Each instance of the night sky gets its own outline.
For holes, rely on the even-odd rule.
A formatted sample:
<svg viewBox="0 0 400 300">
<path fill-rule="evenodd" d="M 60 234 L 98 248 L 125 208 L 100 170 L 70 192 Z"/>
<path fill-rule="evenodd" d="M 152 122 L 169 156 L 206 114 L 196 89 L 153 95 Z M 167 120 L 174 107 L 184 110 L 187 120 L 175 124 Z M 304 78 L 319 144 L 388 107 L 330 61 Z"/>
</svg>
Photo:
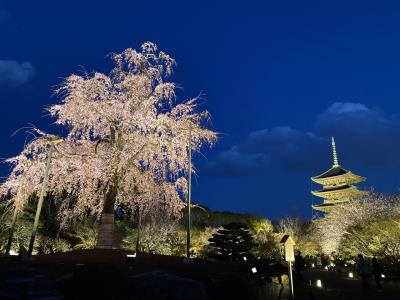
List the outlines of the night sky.
<svg viewBox="0 0 400 300">
<path fill-rule="evenodd" d="M 137 48 L 145 41 L 152 41 L 177 60 L 178 64 L 172 79 L 184 88 L 177 93 L 181 101 L 202 93 L 204 100 L 201 108 L 208 109 L 213 116 L 211 128 L 221 133 L 218 145 L 194 157 L 198 172 L 193 189 L 193 200 L 217 210 L 257 213 L 273 219 L 288 215 L 311 217 L 310 177 L 320 174 L 332 166 L 330 137 L 335 135 L 340 164 L 344 167 L 369 179 L 360 186 L 366 189 L 373 187 L 376 191 L 397 193 L 400 186 L 400 3 L 396 1 L 250 1 L 97 1 L 14 1 L 0 1 L 0 101 L 1 105 L 0 158 L 16 155 L 22 148 L 26 135 L 23 131 L 11 137 L 16 130 L 31 123 L 48 132 L 58 131 L 52 119 L 45 115 L 44 106 L 58 101 L 52 95 L 54 87 L 70 74 L 84 69 L 108 72 L 111 66 L 108 54 L 130 47 Z M 0 176 L 7 176 L 8 167 L 1 165 Z"/>
</svg>

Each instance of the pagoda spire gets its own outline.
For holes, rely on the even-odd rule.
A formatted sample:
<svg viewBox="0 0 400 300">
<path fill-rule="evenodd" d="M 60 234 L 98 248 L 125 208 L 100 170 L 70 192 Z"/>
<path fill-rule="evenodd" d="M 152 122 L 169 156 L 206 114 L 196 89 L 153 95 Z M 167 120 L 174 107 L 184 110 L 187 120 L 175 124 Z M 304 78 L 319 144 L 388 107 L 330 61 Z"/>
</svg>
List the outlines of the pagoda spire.
<svg viewBox="0 0 400 300">
<path fill-rule="evenodd" d="M 340 166 L 338 162 L 337 152 L 336 150 L 336 146 L 335 141 L 333 136 L 332 138 L 332 143 L 333 159 L 333 167 L 338 167 Z"/>
</svg>

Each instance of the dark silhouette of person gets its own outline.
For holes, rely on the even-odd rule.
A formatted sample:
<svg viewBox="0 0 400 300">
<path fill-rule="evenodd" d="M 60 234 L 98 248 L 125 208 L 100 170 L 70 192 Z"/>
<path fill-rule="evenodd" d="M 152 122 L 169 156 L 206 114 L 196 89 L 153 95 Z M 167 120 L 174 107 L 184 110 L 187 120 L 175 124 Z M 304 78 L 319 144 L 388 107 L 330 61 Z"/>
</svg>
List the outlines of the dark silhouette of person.
<svg viewBox="0 0 400 300">
<path fill-rule="evenodd" d="M 124 217 L 124 212 L 121 206 L 118 206 L 115 210 L 115 215 L 118 220 L 122 220 Z"/>
<path fill-rule="evenodd" d="M 316 259 L 316 267 L 319 269 L 323 268 L 322 267 L 322 259 L 320 254 L 318 252 Z"/>
<path fill-rule="evenodd" d="M 369 271 L 368 264 L 368 263 L 364 258 L 362 254 L 358 254 L 357 269 L 357 271 L 358 275 L 362 277 L 363 287 L 363 289 L 369 289 L 368 276 Z"/>
<path fill-rule="evenodd" d="M 304 281 L 304 279 L 302 275 L 302 273 L 304 266 L 305 262 L 302 256 L 300 251 L 298 251 L 295 257 L 295 261 L 294 266 L 295 264 L 295 270 L 298 277 L 301 281 Z"/>
<path fill-rule="evenodd" d="M 377 287 L 380 289 L 382 288 L 381 283 L 380 285 L 381 269 L 380 264 L 377 258 L 375 257 L 373 257 L 372 260 L 372 272 L 374 276 L 375 282 Z"/>
</svg>

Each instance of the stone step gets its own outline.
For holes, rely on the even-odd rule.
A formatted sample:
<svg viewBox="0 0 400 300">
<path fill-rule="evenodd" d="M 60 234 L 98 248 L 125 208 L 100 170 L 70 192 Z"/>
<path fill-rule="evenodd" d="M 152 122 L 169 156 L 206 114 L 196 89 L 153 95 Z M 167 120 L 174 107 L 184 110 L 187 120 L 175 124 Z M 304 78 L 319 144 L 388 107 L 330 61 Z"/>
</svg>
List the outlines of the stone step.
<svg viewBox="0 0 400 300">
<path fill-rule="evenodd" d="M 98 235 L 99 237 L 102 236 L 113 236 L 113 231 L 102 231 L 100 230 Z"/>
<path fill-rule="evenodd" d="M 113 231 L 114 229 L 114 224 L 101 224 L 99 228 L 100 230 L 104 230 Z"/>
</svg>

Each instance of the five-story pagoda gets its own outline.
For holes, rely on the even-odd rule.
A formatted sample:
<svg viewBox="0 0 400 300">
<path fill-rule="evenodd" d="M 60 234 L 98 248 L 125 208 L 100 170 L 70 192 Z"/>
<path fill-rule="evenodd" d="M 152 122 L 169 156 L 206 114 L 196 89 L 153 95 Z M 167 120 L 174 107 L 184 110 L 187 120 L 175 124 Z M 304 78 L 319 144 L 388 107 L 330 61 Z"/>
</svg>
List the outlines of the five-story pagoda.
<svg viewBox="0 0 400 300">
<path fill-rule="evenodd" d="M 313 195 L 323 198 L 323 203 L 315 205 L 313 205 L 313 209 L 327 213 L 333 209 L 338 204 L 348 202 L 367 193 L 358 189 L 354 184 L 362 182 L 366 180 L 366 178 L 353 174 L 352 172 L 344 169 L 340 166 L 338 161 L 335 142 L 334 138 L 332 136 L 333 162 L 333 166 L 325 172 L 317 176 L 311 178 L 312 181 L 322 185 L 323 186 L 321 190 L 312 191 Z"/>
</svg>

